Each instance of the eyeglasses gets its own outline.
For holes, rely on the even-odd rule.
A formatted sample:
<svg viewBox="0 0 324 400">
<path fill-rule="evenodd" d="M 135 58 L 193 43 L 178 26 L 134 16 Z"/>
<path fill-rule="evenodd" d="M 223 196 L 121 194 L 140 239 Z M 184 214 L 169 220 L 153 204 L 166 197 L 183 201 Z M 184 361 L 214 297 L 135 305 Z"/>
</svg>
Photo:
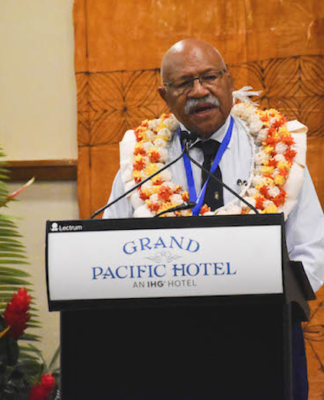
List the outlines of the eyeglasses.
<svg viewBox="0 0 324 400">
<path fill-rule="evenodd" d="M 183 79 L 176 80 L 173 82 L 162 84 L 166 87 L 172 89 L 175 95 L 179 96 L 190 91 L 194 87 L 194 83 L 197 79 L 203 87 L 213 86 L 217 86 L 221 78 L 226 71 L 225 69 L 221 71 L 209 71 L 195 78 Z"/>
</svg>

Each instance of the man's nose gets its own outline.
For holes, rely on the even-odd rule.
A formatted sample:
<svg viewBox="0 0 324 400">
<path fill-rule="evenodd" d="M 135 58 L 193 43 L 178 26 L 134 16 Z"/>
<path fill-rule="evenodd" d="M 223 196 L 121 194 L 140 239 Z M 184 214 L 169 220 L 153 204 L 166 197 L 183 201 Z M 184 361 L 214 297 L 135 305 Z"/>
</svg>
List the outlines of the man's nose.
<svg viewBox="0 0 324 400">
<path fill-rule="evenodd" d="M 209 94 L 209 90 L 201 84 L 199 78 L 195 78 L 197 79 L 193 80 L 193 85 L 192 89 L 188 92 L 188 97 L 197 98 L 203 97 Z"/>
</svg>

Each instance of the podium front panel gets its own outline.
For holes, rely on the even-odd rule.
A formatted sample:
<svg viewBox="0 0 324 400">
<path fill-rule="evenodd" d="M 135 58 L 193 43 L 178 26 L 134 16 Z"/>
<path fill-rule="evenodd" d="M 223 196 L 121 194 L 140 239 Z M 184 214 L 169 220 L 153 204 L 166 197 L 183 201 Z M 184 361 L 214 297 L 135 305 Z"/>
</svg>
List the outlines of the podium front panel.
<svg viewBox="0 0 324 400">
<path fill-rule="evenodd" d="M 283 294 L 282 267 L 282 217 L 278 215 L 207 217 L 85 221 L 47 221 L 47 268 L 48 290 L 50 309 L 64 309 L 68 306 L 94 301 L 117 301 L 125 299 L 136 299 L 223 296 L 272 295 Z"/>
</svg>

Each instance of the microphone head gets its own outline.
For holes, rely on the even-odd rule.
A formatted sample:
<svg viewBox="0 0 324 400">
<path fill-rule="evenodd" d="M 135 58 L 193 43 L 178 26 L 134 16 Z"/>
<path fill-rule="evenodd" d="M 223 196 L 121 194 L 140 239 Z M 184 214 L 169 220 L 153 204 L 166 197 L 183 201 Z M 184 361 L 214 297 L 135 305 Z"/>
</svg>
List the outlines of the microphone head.
<svg viewBox="0 0 324 400">
<path fill-rule="evenodd" d="M 195 142 L 197 140 L 198 136 L 196 132 L 181 131 L 180 135 L 180 139 L 182 143 L 186 143 L 191 144 Z"/>
<path fill-rule="evenodd" d="M 196 203 L 189 200 L 190 201 L 185 202 L 187 203 L 187 209 L 191 209 L 195 207 L 196 205 Z"/>
</svg>

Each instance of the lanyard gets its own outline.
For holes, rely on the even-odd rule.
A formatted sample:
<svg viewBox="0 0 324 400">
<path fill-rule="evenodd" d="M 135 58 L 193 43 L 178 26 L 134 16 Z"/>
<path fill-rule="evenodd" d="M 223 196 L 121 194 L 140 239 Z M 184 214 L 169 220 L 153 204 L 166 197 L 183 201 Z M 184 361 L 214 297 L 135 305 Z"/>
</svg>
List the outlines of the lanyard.
<svg viewBox="0 0 324 400">
<path fill-rule="evenodd" d="M 189 197 L 191 201 L 196 202 L 196 206 L 192 210 L 193 215 L 198 216 L 204 200 L 206 190 L 210 177 L 208 176 L 206 181 L 200 191 L 197 198 L 192 169 L 191 164 L 189 159 L 185 153 L 183 160 L 186 173 L 189 190 Z M 212 174 L 215 172 L 229 143 L 231 139 L 233 129 L 233 125 L 234 121 L 232 115 L 231 117 L 230 124 L 228 128 L 225 136 L 220 146 L 210 170 Z M 178 134 L 180 139 L 180 126 Z M 183 150 L 183 146 L 181 143 L 182 148 Z"/>
</svg>

